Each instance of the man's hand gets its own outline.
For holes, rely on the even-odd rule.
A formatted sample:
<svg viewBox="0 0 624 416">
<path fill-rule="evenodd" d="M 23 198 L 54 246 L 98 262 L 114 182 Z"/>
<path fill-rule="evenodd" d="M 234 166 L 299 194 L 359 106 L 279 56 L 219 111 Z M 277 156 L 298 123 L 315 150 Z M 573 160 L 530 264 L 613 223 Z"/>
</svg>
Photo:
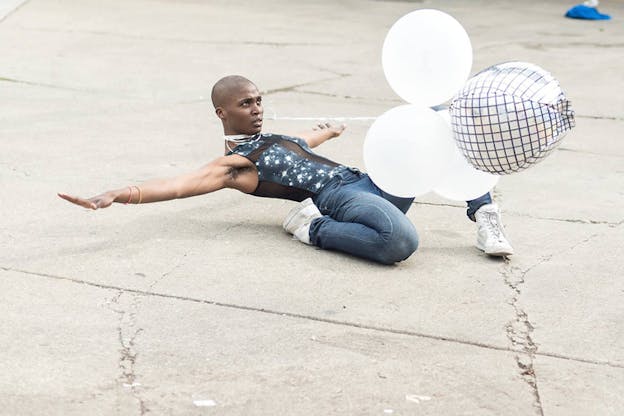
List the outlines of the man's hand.
<svg viewBox="0 0 624 416">
<path fill-rule="evenodd" d="M 329 123 L 319 123 L 312 131 L 308 131 L 297 135 L 299 137 L 305 140 L 311 148 L 316 147 L 328 140 L 340 136 L 346 128 L 346 124 L 342 124 L 336 128 Z"/>
<path fill-rule="evenodd" d="M 95 210 L 100 208 L 104 208 L 108 207 L 114 202 L 118 195 L 112 192 L 106 192 L 106 193 L 93 197 L 87 199 L 59 193 L 58 196 L 72 203 L 86 208 Z"/>
<path fill-rule="evenodd" d="M 346 124 L 341 124 L 341 125 L 337 127 L 333 126 L 328 122 L 324 123 L 319 123 L 316 128 L 315 126 L 312 130 L 317 131 L 321 130 L 325 132 L 329 133 L 329 135 L 328 139 L 334 138 L 340 136 L 345 129 L 346 128 Z"/>
</svg>

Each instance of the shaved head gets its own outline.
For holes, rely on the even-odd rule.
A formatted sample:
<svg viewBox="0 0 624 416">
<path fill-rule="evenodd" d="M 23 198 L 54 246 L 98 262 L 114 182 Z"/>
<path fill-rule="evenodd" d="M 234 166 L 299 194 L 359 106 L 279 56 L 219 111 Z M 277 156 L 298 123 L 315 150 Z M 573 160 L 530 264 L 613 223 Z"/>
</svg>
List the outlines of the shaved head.
<svg viewBox="0 0 624 416">
<path fill-rule="evenodd" d="M 247 78 L 237 75 L 231 75 L 222 78 L 214 84 L 211 94 L 212 103 L 215 108 L 223 106 L 231 96 L 233 92 L 250 85 L 254 86 L 256 85 Z"/>
<path fill-rule="evenodd" d="M 262 102 L 262 97 L 255 84 L 248 79 L 238 75 L 231 75 L 223 78 L 216 82 L 212 90 L 211 97 L 215 109 L 215 113 L 222 123 L 225 135 L 236 135 L 240 134 L 249 135 L 254 135 L 260 133 L 262 126 L 263 109 Z"/>
</svg>

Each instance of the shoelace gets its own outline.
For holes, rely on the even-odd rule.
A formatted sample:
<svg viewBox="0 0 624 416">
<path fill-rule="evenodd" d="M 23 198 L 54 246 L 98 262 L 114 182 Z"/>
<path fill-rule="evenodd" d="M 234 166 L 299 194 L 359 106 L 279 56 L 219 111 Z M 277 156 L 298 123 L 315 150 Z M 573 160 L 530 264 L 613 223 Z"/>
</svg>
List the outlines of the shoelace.
<svg viewBox="0 0 624 416">
<path fill-rule="evenodd" d="M 498 239 L 502 238 L 501 237 L 502 231 L 501 233 L 500 225 L 498 220 L 498 216 L 496 212 L 486 212 L 485 214 L 484 212 L 487 222 L 486 220 L 486 225 L 489 231 L 491 231 L 494 236 Z"/>
</svg>

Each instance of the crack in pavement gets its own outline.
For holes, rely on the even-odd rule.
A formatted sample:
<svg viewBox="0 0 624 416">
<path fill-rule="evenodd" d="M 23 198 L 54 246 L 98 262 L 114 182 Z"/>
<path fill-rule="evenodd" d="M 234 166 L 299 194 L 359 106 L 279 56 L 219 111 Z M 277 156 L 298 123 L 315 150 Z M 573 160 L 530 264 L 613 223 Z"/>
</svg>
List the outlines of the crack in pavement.
<svg viewBox="0 0 624 416">
<path fill-rule="evenodd" d="M 293 92 L 297 93 L 302 92 L 296 88 L 311 85 L 322 82 L 330 81 L 347 77 L 351 77 L 351 74 L 342 73 L 338 73 L 327 69 L 321 69 L 321 70 L 334 73 L 335 76 L 320 79 L 278 88 L 260 91 L 261 95 L 265 96 L 276 93 L 283 92 Z M 203 98 L 190 100 L 184 100 L 175 102 L 176 105 L 181 104 L 193 104 L 206 102 L 210 102 L 211 98 L 207 96 Z M 266 118 L 271 118 L 267 116 Z"/>
<path fill-rule="evenodd" d="M 67 86 L 44 83 L 33 81 L 23 80 L 12 78 L 4 77 L 0 76 L 0 82 L 8 82 L 17 84 L 33 86 L 54 89 L 65 91 L 69 91 L 100 95 L 106 95 L 110 96 L 113 93 L 116 98 L 135 99 L 140 99 L 141 97 L 134 96 L 122 94 L 120 94 L 116 91 L 99 90 L 84 88 L 79 88 Z"/>
<path fill-rule="evenodd" d="M 35 86 L 50 88 L 66 90 L 74 91 L 89 92 L 93 92 L 91 91 L 78 89 L 76 88 L 64 86 L 60 86 L 52 84 L 43 83 L 32 81 L 23 80 L 12 78 L 4 77 L 0 77 L 0 81 L 5 82 Z"/>
<path fill-rule="evenodd" d="M 216 45 L 270 46 L 274 47 L 307 46 L 333 46 L 333 43 L 311 42 L 301 42 L 253 41 L 209 40 L 198 39 L 178 38 L 151 36 L 137 35 L 133 34 L 101 31 L 83 30 L 69 30 L 50 28 L 35 28 L 22 26 L 20 29 L 27 31 L 38 32 L 76 34 L 81 34 L 118 37 L 128 39 L 132 39 L 163 42 L 178 42 L 199 44 Z"/>
<path fill-rule="evenodd" d="M 174 271 L 180 267 L 182 266 L 184 258 L 186 258 L 187 254 L 188 253 L 184 253 L 182 257 L 177 263 L 177 264 L 170 269 L 170 270 L 164 273 L 158 278 L 153 281 L 149 286 L 150 291 L 151 290 L 159 283 L 163 280 Z"/>
<path fill-rule="evenodd" d="M 612 116 L 603 116 L 589 115 L 575 114 L 576 119 L 577 118 L 583 118 L 601 120 L 603 120 L 624 121 L 624 117 Z"/>
<path fill-rule="evenodd" d="M 539 415 L 544 416 L 537 378 L 534 367 L 534 358 L 538 355 L 558 358 L 557 354 L 547 353 L 538 353 L 538 346 L 534 341 L 532 335 L 534 328 L 527 313 L 518 303 L 522 293 L 521 289 L 525 282 L 526 275 L 535 268 L 552 260 L 554 256 L 574 249 L 579 246 L 604 233 L 595 233 L 580 241 L 558 252 L 542 256 L 537 262 L 523 270 L 516 266 L 512 266 L 508 259 L 501 271 L 505 284 L 512 290 L 512 294 L 507 303 L 513 308 L 515 316 L 505 326 L 507 337 L 513 347 L 520 347 L 522 354 L 515 354 L 516 365 L 520 370 L 520 376 L 531 389 L 534 399 L 534 407 Z"/>
<path fill-rule="evenodd" d="M 118 366 L 121 371 L 119 379 L 123 387 L 129 388 L 132 395 L 138 403 L 139 407 L 140 415 L 145 415 L 149 410 L 144 400 L 141 396 L 138 388 L 141 384 L 137 382 L 137 375 L 135 369 L 136 360 L 139 354 L 136 347 L 136 341 L 143 328 L 135 328 L 137 323 L 137 315 L 141 302 L 141 295 L 123 290 L 119 289 L 113 297 L 105 302 L 103 306 L 115 313 L 119 315 L 117 330 L 120 347 L 119 352 L 120 354 Z M 126 305 L 122 305 L 121 300 L 123 295 L 131 295 L 131 299 Z"/>
<path fill-rule="evenodd" d="M 17 12 L 20 9 L 27 3 L 31 0 L 20 0 L 22 1 L 17 1 L 18 4 L 11 9 L 7 11 L 3 12 L 6 14 L 2 15 L 0 13 L 0 23 L 2 22 L 10 16 Z"/>
<path fill-rule="evenodd" d="M 579 149 L 575 149 L 563 147 L 560 146 L 557 150 L 559 151 L 577 153 L 588 155 L 600 156 L 611 157 L 620 158 L 624 157 L 624 155 L 600 153 L 601 152 L 593 152 L 585 150 Z"/>
<path fill-rule="evenodd" d="M 566 218 L 544 217 L 532 215 L 514 211 L 504 210 L 505 215 L 509 215 L 526 218 L 533 219 L 551 221 L 575 223 L 594 225 L 606 225 L 612 228 L 620 226 L 624 223 L 624 219 L 616 222 L 612 221 L 598 220 L 589 220 L 574 218 Z M 413 204 L 418 205 L 438 206 L 465 209 L 465 206 L 457 204 L 414 201 Z M 497 193 L 495 200 L 500 201 L 502 198 Z"/>
<path fill-rule="evenodd" d="M 505 326 L 507 337 L 513 347 L 520 347 L 523 353 L 515 355 L 516 364 L 520 370 L 520 376 L 530 387 L 534 397 L 534 401 L 533 405 L 539 415 L 543 416 L 544 414 L 538 387 L 537 377 L 533 365 L 535 355 L 538 349 L 531 336 L 534 328 L 529 319 L 528 315 L 518 304 L 519 297 L 521 296 L 521 287 L 524 283 L 526 274 L 534 268 L 541 264 L 550 260 L 553 255 L 549 255 L 542 258 L 536 263 L 525 270 L 521 270 L 519 267 L 511 266 L 509 261 L 506 262 L 501 273 L 503 275 L 505 284 L 512 290 L 512 295 L 507 303 L 513 308 L 515 316 Z"/>
<path fill-rule="evenodd" d="M 172 300 L 177 300 L 205 304 L 213 306 L 229 308 L 238 310 L 262 313 L 337 325 L 394 334 L 410 336 L 452 343 L 498 351 L 509 352 L 523 352 L 522 350 L 474 341 L 422 333 L 414 331 L 376 326 L 354 322 L 342 321 L 289 312 L 280 311 L 257 307 L 227 303 L 192 297 L 155 292 L 96 283 L 80 279 L 1 266 L 1 270 L 58 280 L 109 290 L 120 291 L 145 296 L 157 297 Z M 535 355 L 551 357 L 571 361 L 616 368 L 624 368 L 624 364 L 613 363 L 608 361 L 596 360 L 580 357 L 566 356 L 561 354 L 536 352 Z"/>
<path fill-rule="evenodd" d="M 122 370 L 121 380 L 124 387 L 129 388 L 133 396 L 139 402 L 139 407 L 140 415 L 144 415 L 150 411 L 141 395 L 138 388 L 140 384 L 136 382 L 137 378 L 135 367 L 138 352 L 135 346 L 138 335 L 143 332 L 143 328 L 135 328 L 137 321 L 137 316 L 141 303 L 142 294 L 136 292 L 132 292 L 119 288 L 118 292 L 111 300 L 106 302 L 104 306 L 115 313 L 119 314 L 118 335 L 119 341 L 121 347 L 120 352 L 119 368 Z M 157 278 L 152 281 L 149 285 L 150 290 L 182 265 L 188 253 L 184 253 L 177 263 L 170 269 Z M 124 293 L 131 293 L 132 298 L 128 307 L 119 309 L 111 306 L 114 305 L 120 305 L 120 300 Z"/>
<path fill-rule="evenodd" d="M 591 225 L 607 225 L 610 227 L 616 227 L 622 224 L 624 220 L 616 221 L 618 222 L 599 220 L 589 220 L 573 218 L 564 218 L 544 217 L 531 215 L 518 212 L 510 211 L 504 211 L 508 215 L 512 215 L 525 218 L 542 220 L 563 222 L 576 223 L 586 224 Z"/>
<path fill-rule="evenodd" d="M 578 47 L 605 48 L 620 48 L 624 47 L 624 43 L 609 43 L 587 42 L 552 42 L 548 43 L 544 42 L 522 42 L 517 44 L 532 49 L 544 49 L 548 47 L 557 48 Z"/>
<path fill-rule="evenodd" d="M 355 100 L 370 101 L 381 102 L 402 103 L 401 99 L 386 98 L 368 97 L 360 96 L 342 95 L 338 94 L 328 93 L 318 91 L 306 90 L 297 89 L 296 92 L 299 93 L 314 95 L 325 96 L 333 98 L 338 98 L 348 100 Z"/>
<path fill-rule="evenodd" d="M 438 206 L 457 208 L 461 208 L 465 209 L 465 206 L 459 205 L 459 202 L 458 204 L 448 203 L 443 203 L 423 202 L 415 201 L 411 204 L 418 205 Z"/>
<path fill-rule="evenodd" d="M 299 92 L 295 89 L 305 86 L 307 86 L 322 82 L 330 81 L 338 79 L 346 78 L 351 76 L 351 74 L 338 74 L 334 76 L 302 83 L 288 86 L 267 90 L 260 91 L 262 95 L 268 95 L 281 92 Z"/>
<path fill-rule="evenodd" d="M 511 42 L 496 42 L 476 48 L 477 51 L 481 51 L 494 48 L 502 48 L 506 46 L 519 46 L 530 49 L 545 50 L 548 48 L 587 47 L 608 49 L 613 48 L 620 48 L 624 47 L 624 43 L 609 43 L 587 42 L 538 42 L 534 41 L 520 42 L 513 41 Z"/>
</svg>

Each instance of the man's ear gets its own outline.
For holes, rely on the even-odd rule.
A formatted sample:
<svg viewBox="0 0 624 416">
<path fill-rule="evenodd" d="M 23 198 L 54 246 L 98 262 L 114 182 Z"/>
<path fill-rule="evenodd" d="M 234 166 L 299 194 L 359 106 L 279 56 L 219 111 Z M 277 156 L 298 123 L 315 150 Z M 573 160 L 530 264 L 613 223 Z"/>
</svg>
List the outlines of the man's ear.
<svg viewBox="0 0 624 416">
<path fill-rule="evenodd" d="M 218 118 L 219 118 L 222 120 L 224 120 L 226 115 L 224 109 L 220 107 L 217 107 L 215 110 L 215 112 Z"/>
</svg>

